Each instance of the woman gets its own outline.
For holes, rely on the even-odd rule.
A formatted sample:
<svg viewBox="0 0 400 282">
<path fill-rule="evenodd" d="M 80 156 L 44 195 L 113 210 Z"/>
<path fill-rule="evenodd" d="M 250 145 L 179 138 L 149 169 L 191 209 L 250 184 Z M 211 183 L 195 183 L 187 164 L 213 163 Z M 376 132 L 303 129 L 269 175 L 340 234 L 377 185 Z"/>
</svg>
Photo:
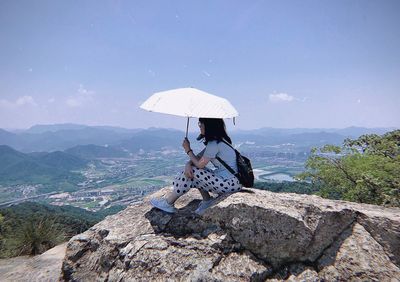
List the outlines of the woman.
<svg viewBox="0 0 400 282">
<path fill-rule="evenodd" d="M 228 145 L 224 142 L 233 143 L 226 132 L 226 128 L 223 119 L 209 118 L 199 118 L 200 136 L 199 140 L 204 138 L 206 147 L 196 156 L 190 146 L 190 142 L 185 138 L 182 145 L 190 160 L 186 163 L 185 170 L 175 177 L 173 184 L 173 190 L 162 198 L 154 198 L 150 201 L 153 206 L 167 212 L 172 213 L 176 212 L 174 205 L 176 200 L 191 188 L 199 188 L 203 199 L 196 211 L 199 215 L 207 208 L 212 205 L 215 199 L 210 196 L 209 192 L 218 194 L 218 195 L 240 191 L 242 187 L 238 179 L 219 162 L 216 157 L 220 158 L 237 173 L 236 156 L 235 151 Z M 205 166 L 211 161 L 216 168 L 215 171 Z"/>
</svg>

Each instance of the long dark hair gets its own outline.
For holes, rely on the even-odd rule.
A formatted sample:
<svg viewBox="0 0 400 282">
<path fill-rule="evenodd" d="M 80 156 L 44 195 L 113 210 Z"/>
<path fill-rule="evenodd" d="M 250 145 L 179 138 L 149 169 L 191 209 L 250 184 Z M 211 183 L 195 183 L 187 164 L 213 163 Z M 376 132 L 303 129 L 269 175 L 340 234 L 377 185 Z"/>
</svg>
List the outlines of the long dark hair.
<svg viewBox="0 0 400 282">
<path fill-rule="evenodd" d="M 215 118 L 199 118 L 199 122 L 203 123 L 205 128 L 205 135 L 203 136 L 205 140 L 204 144 L 207 145 L 209 141 L 217 140 L 217 144 L 223 140 L 221 139 L 225 139 L 228 143 L 232 144 L 231 138 L 228 135 L 226 131 L 226 127 L 223 119 Z"/>
</svg>

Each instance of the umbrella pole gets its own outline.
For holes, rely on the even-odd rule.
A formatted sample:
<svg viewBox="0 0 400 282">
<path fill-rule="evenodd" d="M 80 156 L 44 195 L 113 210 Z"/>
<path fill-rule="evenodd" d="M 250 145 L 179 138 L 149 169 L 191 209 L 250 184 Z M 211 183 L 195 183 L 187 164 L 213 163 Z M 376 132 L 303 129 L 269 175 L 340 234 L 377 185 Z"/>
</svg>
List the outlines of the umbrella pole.
<svg viewBox="0 0 400 282">
<path fill-rule="evenodd" d="M 188 133 L 189 119 L 189 118 L 188 116 L 187 119 L 187 123 L 186 130 L 186 134 L 185 136 L 187 139 Z"/>
</svg>

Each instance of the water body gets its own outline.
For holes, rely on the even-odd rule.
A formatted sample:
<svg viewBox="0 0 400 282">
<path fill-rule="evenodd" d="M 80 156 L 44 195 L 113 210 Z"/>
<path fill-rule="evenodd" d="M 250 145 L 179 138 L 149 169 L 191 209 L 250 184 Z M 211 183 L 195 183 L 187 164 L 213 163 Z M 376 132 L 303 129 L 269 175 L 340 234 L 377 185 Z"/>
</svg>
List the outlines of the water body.
<svg viewBox="0 0 400 282">
<path fill-rule="evenodd" d="M 278 181 L 292 181 L 290 182 L 296 181 L 291 176 L 286 174 L 280 173 L 276 174 L 275 174 L 267 176 L 266 179 L 270 179 Z"/>
<path fill-rule="evenodd" d="M 290 181 L 292 182 L 296 180 L 291 176 L 287 174 L 281 173 L 277 173 L 275 174 L 270 174 L 264 175 L 266 174 L 260 175 L 259 174 L 259 179 L 266 180 L 283 181 Z"/>
</svg>

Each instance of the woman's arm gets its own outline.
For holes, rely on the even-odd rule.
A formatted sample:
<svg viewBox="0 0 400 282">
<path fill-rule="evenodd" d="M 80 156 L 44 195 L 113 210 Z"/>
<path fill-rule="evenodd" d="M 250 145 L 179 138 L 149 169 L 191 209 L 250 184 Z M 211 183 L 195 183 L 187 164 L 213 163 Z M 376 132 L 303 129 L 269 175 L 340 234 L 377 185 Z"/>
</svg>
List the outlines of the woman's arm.
<svg viewBox="0 0 400 282">
<path fill-rule="evenodd" d="M 194 155 L 193 151 L 190 151 L 188 154 L 191 163 L 198 168 L 203 168 L 207 165 L 210 160 L 211 159 L 203 156 L 202 155 L 199 159 L 196 155 Z M 201 153 L 204 153 L 204 149 L 203 151 Z M 200 153 L 198 154 L 200 155 Z"/>
<path fill-rule="evenodd" d="M 197 160 L 201 160 L 199 159 L 203 156 L 205 149 L 205 147 L 201 152 L 196 155 L 195 156 Z M 187 164 L 191 165 L 195 165 L 194 164 L 190 159 L 187 163 Z"/>
<path fill-rule="evenodd" d="M 182 144 L 183 147 L 185 151 L 188 155 L 192 164 L 198 168 L 204 168 L 210 160 L 210 158 L 202 156 L 201 155 L 200 159 L 194 154 L 192 149 L 190 147 L 190 143 L 188 139 L 186 138 L 185 138 Z M 204 149 L 201 153 L 202 154 L 204 153 Z"/>
</svg>

